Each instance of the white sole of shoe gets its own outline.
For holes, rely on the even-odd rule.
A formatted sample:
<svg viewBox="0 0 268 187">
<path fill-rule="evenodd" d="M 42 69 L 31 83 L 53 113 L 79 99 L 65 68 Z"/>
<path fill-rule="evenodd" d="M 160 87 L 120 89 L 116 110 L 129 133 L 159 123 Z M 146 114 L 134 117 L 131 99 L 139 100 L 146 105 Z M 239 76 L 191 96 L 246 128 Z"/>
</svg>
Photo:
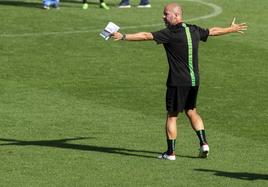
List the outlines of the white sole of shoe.
<svg viewBox="0 0 268 187">
<path fill-rule="evenodd" d="M 118 8 L 123 8 L 121 9 L 127 8 L 131 8 L 131 5 L 126 5 L 128 6 L 118 6 Z"/>
<path fill-rule="evenodd" d="M 149 5 L 138 5 L 137 8 L 151 8 L 151 7 L 150 3 Z"/>
<path fill-rule="evenodd" d="M 199 155 L 200 158 L 207 158 L 209 154 L 209 152 L 207 151 L 203 151 L 205 152 L 200 152 Z"/>
<path fill-rule="evenodd" d="M 166 157 L 162 155 L 160 155 L 156 158 L 160 159 L 165 160 L 175 161 L 176 160 L 176 156 L 166 156 Z"/>
<path fill-rule="evenodd" d="M 207 158 L 209 153 L 209 146 L 206 144 L 200 147 L 199 157 L 202 158 Z"/>
</svg>

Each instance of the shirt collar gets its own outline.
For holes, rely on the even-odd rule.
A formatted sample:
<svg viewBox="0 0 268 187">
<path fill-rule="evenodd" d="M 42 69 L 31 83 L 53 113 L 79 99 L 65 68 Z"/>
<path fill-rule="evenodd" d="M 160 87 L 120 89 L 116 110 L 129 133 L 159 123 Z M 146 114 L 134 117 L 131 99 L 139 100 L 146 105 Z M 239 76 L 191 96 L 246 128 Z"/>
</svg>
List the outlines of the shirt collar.
<svg viewBox="0 0 268 187">
<path fill-rule="evenodd" d="M 170 25 L 169 24 L 168 29 L 172 31 L 177 31 L 179 29 L 183 28 L 182 24 L 184 23 L 182 22 L 180 23 L 179 23 L 175 25 Z"/>
</svg>

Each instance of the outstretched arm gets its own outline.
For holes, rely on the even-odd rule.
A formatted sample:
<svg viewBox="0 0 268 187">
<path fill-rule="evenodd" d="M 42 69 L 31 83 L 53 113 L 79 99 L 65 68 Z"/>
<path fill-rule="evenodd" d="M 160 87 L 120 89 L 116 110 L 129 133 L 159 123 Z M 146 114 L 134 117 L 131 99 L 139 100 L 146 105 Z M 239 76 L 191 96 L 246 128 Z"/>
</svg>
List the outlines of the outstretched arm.
<svg viewBox="0 0 268 187">
<path fill-rule="evenodd" d="M 217 27 L 213 27 L 209 29 L 209 35 L 212 36 L 217 36 L 224 35 L 230 33 L 243 33 L 243 31 L 247 30 L 247 26 L 246 23 L 242 23 L 238 24 L 235 23 L 235 18 L 234 18 L 230 26 L 225 28 Z"/>
<path fill-rule="evenodd" d="M 135 41 L 142 41 L 153 40 L 153 35 L 149 32 L 142 32 L 131 34 L 123 34 L 119 32 L 116 32 L 112 34 L 112 38 L 116 41 L 118 40 Z"/>
</svg>

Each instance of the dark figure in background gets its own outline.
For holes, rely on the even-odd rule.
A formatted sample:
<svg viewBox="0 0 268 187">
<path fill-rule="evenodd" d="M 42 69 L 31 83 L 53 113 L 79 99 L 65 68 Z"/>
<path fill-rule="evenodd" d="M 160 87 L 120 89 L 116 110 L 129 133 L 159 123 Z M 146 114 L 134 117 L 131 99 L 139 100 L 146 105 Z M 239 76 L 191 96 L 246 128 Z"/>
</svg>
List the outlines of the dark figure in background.
<svg viewBox="0 0 268 187">
<path fill-rule="evenodd" d="M 102 8 L 108 10 L 110 9 L 109 6 L 107 6 L 105 2 L 103 1 L 105 0 L 100 0 L 100 8 Z M 83 0 L 83 4 L 82 8 L 84 9 L 88 9 L 88 5 L 87 0 Z"/>
<path fill-rule="evenodd" d="M 140 4 L 136 7 L 141 8 L 151 8 L 151 6 L 149 0 L 140 0 Z M 131 8 L 131 6 L 129 0 L 121 0 L 121 2 L 119 4 L 118 8 Z"/>
</svg>

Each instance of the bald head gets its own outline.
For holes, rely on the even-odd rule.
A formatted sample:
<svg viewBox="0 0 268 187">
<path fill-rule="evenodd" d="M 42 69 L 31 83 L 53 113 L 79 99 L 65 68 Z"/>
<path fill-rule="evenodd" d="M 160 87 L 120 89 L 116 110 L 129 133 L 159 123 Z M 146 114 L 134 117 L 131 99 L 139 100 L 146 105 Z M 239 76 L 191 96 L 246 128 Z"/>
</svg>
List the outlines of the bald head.
<svg viewBox="0 0 268 187">
<path fill-rule="evenodd" d="M 163 18 L 166 25 L 175 25 L 179 23 L 183 22 L 183 16 L 182 18 L 183 13 L 182 8 L 179 4 L 175 3 L 171 3 L 167 4 L 164 8 L 164 14 Z"/>
<path fill-rule="evenodd" d="M 165 8 L 166 9 L 171 11 L 176 14 L 178 14 L 182 16 L 182 8 L 179 4 L 175 3 L 170 3 L 166 5 Z"/>
</svg>

